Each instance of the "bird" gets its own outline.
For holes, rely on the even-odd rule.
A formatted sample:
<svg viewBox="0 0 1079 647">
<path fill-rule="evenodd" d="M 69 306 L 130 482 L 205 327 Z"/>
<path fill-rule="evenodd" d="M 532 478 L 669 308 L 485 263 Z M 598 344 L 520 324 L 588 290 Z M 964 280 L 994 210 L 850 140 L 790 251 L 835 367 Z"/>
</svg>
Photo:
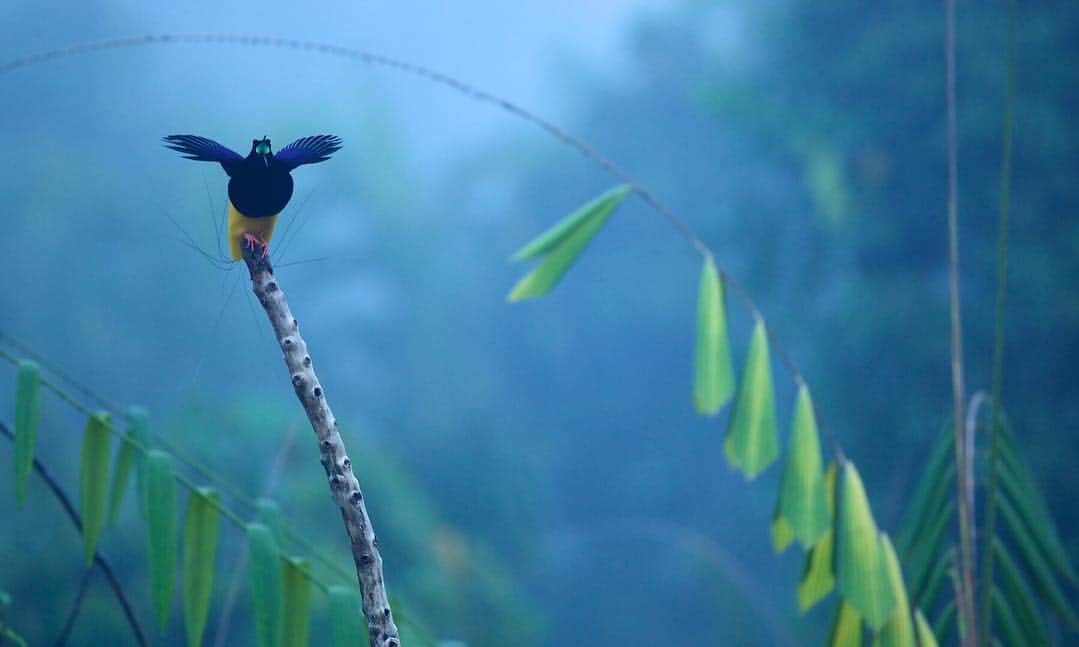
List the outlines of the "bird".
<svg viewBox="0 0 1079 647">
<path fill-rule="evenodd" d="M 261 248 L 263 258 L 268 254 L 268 247 L 278 216 L 292 197 L 294 184 L 291 172 L 301 165 L 318 163 L 326 160 L 342 146 L 341 138 L 323 134 L 299 138 L 273 154 L 269 137 L 252 140 L 251 152 L 245 157 L 213 140 L 195 135 L 170 135 L 163 137 L 164 147 L 182 153 L 185 159 L 215 162 L 220 164 L 228 176 L 228 239 L 231 257 L 234 261 L 242 259 L 245 245 L 252 249 Z"/>
</svg>

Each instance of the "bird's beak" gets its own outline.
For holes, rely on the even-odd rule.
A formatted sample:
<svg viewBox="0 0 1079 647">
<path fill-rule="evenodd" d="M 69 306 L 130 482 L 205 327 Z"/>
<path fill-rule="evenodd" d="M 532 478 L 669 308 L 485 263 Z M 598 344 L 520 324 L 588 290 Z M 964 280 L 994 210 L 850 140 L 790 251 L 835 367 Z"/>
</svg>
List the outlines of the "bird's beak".
<svg viewBox="0 0 1079 647">
<path fill-rule="evenodd" d="M 268 155 L 263 155 L 264 163 L 268 169 L 269 164 L 268 159 Z"/>
</svg>

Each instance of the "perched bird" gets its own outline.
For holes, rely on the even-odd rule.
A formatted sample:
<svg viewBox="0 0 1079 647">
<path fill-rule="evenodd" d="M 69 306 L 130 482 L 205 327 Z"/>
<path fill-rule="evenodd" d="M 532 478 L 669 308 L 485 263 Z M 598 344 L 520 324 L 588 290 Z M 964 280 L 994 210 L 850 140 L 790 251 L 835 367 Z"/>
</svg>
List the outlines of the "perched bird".
<svg viewBox="0 0 1079 647">
<path fill-rule="evenodd" d="M 228 191 L 229 202 L 228 237 L 232 260 L 241 260 L 244 246 L 260 246 L 266 255 L 277 217 L 290 200 L 293 190 L 292 170 L 301 165 L 323 162 L 341 148 L 341 140 L 333 135 L 319 135 L 299 138 L 273 155 L 270 141 L 267 137 L 253 140 L 251 150 L 246 158 L 213 140 L 193 135 L 171 135 L 163 138 L 166 147 L 184 154 L 185 159 L 218 162 L 229 176 Z"/>
</svg>

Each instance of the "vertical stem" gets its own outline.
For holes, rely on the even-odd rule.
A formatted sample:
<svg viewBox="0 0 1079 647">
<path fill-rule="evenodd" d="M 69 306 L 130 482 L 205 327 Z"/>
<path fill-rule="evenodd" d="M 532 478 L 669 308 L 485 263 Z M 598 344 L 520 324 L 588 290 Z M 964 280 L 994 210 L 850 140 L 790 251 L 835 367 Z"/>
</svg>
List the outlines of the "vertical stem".
<svg viewBox="0 0 1079 647">
<path fill-rule="evenodd" d="M 988 645 L 992 629 L 992 610 L 991 597 L 994 565 L 993 551 L 988 548 L 995 534 L 999 451 L 998 442 L 1001 408 L 1006 290 L 1007 250 L 1011 173 L 1017 16 L 1017 0 L 1010 0 L 1006 60 L 1006 78 L 1004 120 L 1002 131 L 1002 149 L 998 230 L 997 283 L 991 404 L 992 410 L 990 429 L 990 450 L 988 460 L 988 479 L 986 497 L 986 523 L 985 528 L 986 546 L 983 552 L 981 570 L 980 613 L 982 644 Z"/>
<path fill-rule="evenodd" d="M 289 372 L 295 393 L 304 409 L 318 442 L 321 463 L 325 471 L 333 500 L 339 509 L 348 537 L 359 584 L 370 645 L 374 647 L 400 647 L 401 643 L 386 593 L 379 547 L 366 507 L 364 497 L 339 432 L 337 422 L 328 404 L 326 394 L 315 373 L 312 359 L 282 290 L 274 277 L 269 261 L 259 248 L 244 245 L 244 260 L 249 270 L 253 291 L 267 314 Z"/>
<path fill-rule="evenodd" d="M 959 610 L 965 632 L 962 638 L 962 645 L 977 645 L 976 609 L 974 605 L 973 584 L 974 579 L 973 504 L 965 486 L 969 479 L 964 438 L 964 396 L 961 319 L 959 291 L 957 152 L 956 116 L 955 7 L 954 0 L 946 0 L 946 93 L 947 115 L 948 181 L 948 199 L 947 210 L 949 250 L 951 344 L 951 363 L 955 453 L 957 472 L 957 496 L 959 504 L 959 519 L 961 574 L 959 597 L 960 606 Z"/>
</svg>

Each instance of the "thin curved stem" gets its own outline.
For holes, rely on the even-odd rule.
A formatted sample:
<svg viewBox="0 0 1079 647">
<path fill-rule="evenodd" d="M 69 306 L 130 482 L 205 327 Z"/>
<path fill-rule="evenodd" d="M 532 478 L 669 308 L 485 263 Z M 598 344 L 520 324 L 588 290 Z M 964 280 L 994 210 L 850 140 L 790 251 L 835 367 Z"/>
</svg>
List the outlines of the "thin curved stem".
<svg viewBox="0 0 1079 647">
<path fill-rule="evenodd" d="M 137 642 L 141 646 L 145 647 L 147 643 L 144 635 L 121 585 L 114 573 L 110 563 L 99 549 L 95 551 L 93 560 L 105 575 L 122 609 Z M 83 529 L 81 517 L 78 513 L 62 488 L 49 473 L 41 461 L 35 457 L 33 461 L 33 467 L 55 496 L 80 534 Z M 14 443 L 14 434 L 7 424 L 0 420 L 0 434 L 5 436 Z"/>
</svg>

